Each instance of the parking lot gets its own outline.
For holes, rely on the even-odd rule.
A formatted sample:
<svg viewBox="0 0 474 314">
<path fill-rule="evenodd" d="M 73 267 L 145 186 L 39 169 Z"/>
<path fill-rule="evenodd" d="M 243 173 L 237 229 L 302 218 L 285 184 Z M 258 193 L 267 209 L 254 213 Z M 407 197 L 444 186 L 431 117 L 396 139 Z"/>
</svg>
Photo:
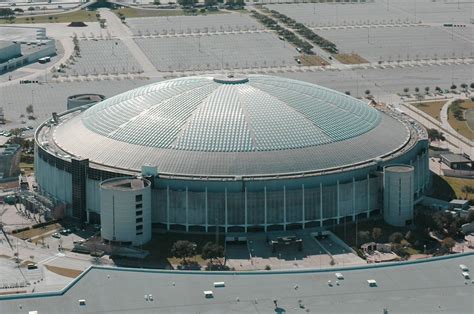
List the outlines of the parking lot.
<svg viewBox="0 0 474 314">
<path fill-rule="evenodd" d="M 231 13 L 233 14 L 220 14 L 204 16 L 177 16 L 161 17 L 133 18 L 127 19 L 127 23 L 132 31 L 135 35 L 158 34 L 170 34 L 203 33 L 213 33 L 226 31 L 245 30 L 254 30 L 263 29 L 263 26 L 256 21 L 245 14 Z"/>
<path fill-rule="evenodd" d="M 79 40 L 80 55 L 70 60 L 63 72 L 57 74 L 58 76 L 81 75 L 113 74 L 124 73 L 139 73 L 143 70 L 136 60 L 128 50 L 121 40 L 115 39 L 105 40 L 107 39 L 91 39 L 87 40 Z"/>
<path fill-rule="evenodd" d="M 472 33 L 474 30 L 472 27 L 460 28 L 456 30 L 456 34 L 453 33 L 453 28 L 422 26 L 410 26 L 408 27 L 382 27 L 317 30 L 318 34 L 330 40 L 335 43 L 341 52 L 350 53 L 354 52 L 371 62 L 386 61 L 429 59 L 436 59 L 458 57 L 473 57 L 472 42 L 465 39 L 472 38 Z"/>
<path fill-rule="evenodd" d="M 275 10 L 309 26 L 346 25 L 356 25 L 385 24 L 390 21 L 394 22 L 415 23 L 421 22 L 426 23 L 445 23 L 450 22 L 470 24 L 471 14 L 474 3 L 465 1 L 423 0 L 392 0 L 388 1 L 384 0 L 375 0 L 364 3 L 343 3 L 339 4 L 329 3 L 309 3 L 287 4 L 277 4 L 265 5 L 268 9 Z"/>
<path fill-rule="evenodd" d="M 251 68 L 277 66 L 295 64 L 294 57 L 299 54 L 288 42 L 279 40 L 275 34 L 267 33 L 247 33 L 243 34 L 226 34 L 205 36 L 153 38 L 140 38 L 134 39 L 156 68 L 161 71 L 206 70 L 215 70 L 233 68 Z"/>
</svg>

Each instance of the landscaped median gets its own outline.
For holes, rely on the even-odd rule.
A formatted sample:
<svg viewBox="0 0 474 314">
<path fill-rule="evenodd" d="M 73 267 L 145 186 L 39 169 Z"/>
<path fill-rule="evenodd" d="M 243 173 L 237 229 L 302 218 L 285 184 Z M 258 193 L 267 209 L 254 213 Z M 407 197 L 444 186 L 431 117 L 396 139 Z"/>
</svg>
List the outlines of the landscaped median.
<svg viewBox="0 0 474 314">
<path fill-rule="evenodd" d="M 442 108 L 447 101 L 448 100 L 437 100 L 433 101 L 419 102 L 411 103 L 411 105 L 432 117 L 437 120 L 441 122 L 440 117 L 440 113 L 442 109 Z"/>
<path fill-rule="evenodd" d="M 85 22 L 98 22 L 98 18 L 95 12 L 83 10 L 78 10 L 76 11 L 63 13 L 53 14 L 39 15 L 35 16 L 23 17 L 19 16 L 14 19 L 0 19 L 0 24 L 17 24 L 40 23 L 67 23 L 80 21 Z"/>
<path fill-rule="evenodd" d="M 470 140 L 474 139 L 474 100 L 454 100 L 450 105 L 448 109 L 448 122 L 452 128 L 456 130 L 460 134 L 466 138 Z"/>
</svg>

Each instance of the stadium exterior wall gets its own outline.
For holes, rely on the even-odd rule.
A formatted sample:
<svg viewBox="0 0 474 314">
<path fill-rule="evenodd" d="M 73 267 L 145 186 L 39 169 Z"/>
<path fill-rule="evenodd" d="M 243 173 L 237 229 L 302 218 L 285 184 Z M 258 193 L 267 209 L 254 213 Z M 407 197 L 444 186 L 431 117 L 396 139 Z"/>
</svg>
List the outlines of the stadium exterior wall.
<svg viewBox="0 0 474 314">
<path fill-rule="evenodd" d="M 291 178 L 279 178 L 260 180 L 221 181 L 200 179 L 191 179 L 187 180 L 163 178 L 159 176 L 152 178 L 151 214 L 153 226 L 171 230 L 212 232 L 217 224 L 225 232 L 236 231 L 267 230 L 311 227 L 337 223 L 346 216 L 354 220 L 358 215 L 368 217 L 374 212 L 383 212 L 383 167 L 392 164 L 405 164 L 414 166 L 414 200 L 418 199 L 428 187 L 430 182 L 428 163 L 428 140 L 420 140 L 416 145 L 396 158 L 361 168 L 321 175 Z M 35 153 L 36 174 L 41 192 L 72 205 L 71 163 L 63 158 L 56 156 L 37 145 Z M 116 177 L 137 174 L 118 170 L 114 171 L 98 169 L 93 165 L 89 165 L 86 172 L 86 200 L 87 220 L 96 223 L 100 214 L 100 181 Z M 72 215 L 70 208 L 66 214 Z"/>
</svg>

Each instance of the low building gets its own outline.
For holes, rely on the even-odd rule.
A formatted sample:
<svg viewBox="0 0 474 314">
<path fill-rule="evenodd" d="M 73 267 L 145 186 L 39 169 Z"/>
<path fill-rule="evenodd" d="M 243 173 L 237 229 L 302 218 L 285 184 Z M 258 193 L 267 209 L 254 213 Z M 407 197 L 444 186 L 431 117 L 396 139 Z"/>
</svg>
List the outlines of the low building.
<svg viewBox="0 0 474 314">
<path fill-rule="evenodd" d="M 469 201 L 467 200 L 458 199 L 454 199 L 450 201 L 450 203 L 451 209 L 464 210 L 468 210 L 469 208 Z"/>
<path fill-rule="evenodd" d="M 14 70 L 18 68 L 38 61 L 40 58 L 53 56 L 57 54 L 56 49 L 55 40 L 47 38 L 43 29 L 37 29 L 36 39 L 28 38 L 28 41 L 19 40 L 9 41 L 0 41 L 0 74 Z"/>
<path fill-rule="evenodd" d="M 441 162 L 442 162 L 450 168 L 454 170 L 474 170 L 474 163 L 463 155 L 461 154 L 441 154 L 440 156 Z"/>
<path fill-rule="evenodd" d="M 0 64 L 5 62 L 11 59 L 16 58 L 21 56 L 21 47 L 20 43 L 8 41 L 0 41 Z"/>
<path fill-rule="evenodd" d="M 474 256 L 472 252 L 428 259 L 389 264 L 366 265 L 341 269 L 296 269 L 284 271 L 212 272 L 175 271 L 92 266 L 86 270 L 62 290 L 36 293 L 0 295 L 0 313 L 61 313 L 101 313 L 112 312 L 135 313 L 187 313 L 191 312 L 208 313 L 224 313 L 230 310 L 237 313 L 313 312 L 326 313 L 418 313 L 472 313 L 472 296 L 474 284 L 463 277 L 459 265 L 464 265 L 469 269 L 474 268 Z M 374 280 L 378 286 L 370 287 L 366 280 Z M 326 283 L 329 278 L 336 284 L 332 288 Z M 339 272 L 345 279 L 336 281 L 339 276 Z M 214 297 L 207 297 L 210 290 Z"/>
<path fill-rule="evenodd" d="M 19 165 L 21 156 L 21 149 L 20 145 L 16 144 L 11 144 L 5 147 L 0 147 L 0 181 L 6 179 L 14 177 L 19 175 L 20 171 Z"/>
</svg>

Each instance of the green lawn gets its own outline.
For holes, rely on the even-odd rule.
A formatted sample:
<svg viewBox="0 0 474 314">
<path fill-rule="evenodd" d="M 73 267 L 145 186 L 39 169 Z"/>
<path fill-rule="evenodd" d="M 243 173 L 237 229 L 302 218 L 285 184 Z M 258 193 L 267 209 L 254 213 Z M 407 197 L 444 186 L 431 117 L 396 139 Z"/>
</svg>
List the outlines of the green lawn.
<svg viewBox="0 0 474 314">
<path fill-rule="evenodd" d="M 148 10 L 133 8 L 123 8 L 119 9 L 112 10 L 118 16 L 122 15 L 126 18 L 149 17 L 171 16 L 194 15 L 211 15 L 216 14 L 227 13 L 222 11 L 207 11 L 203 13 L 198 10 L 197 12 L 187 12 L 180 9 L 173 10 L 169 9 L 160 9 Z"/>
<path fill-rule="evenodd" d="M 60 14 L 44 15 L 32 17 L 19 17 L 13 20 L 12 24 L 43 23 L 67 23 L 80 21 L 85 22 L 98 22 L 96 15 L 96 12 L 92 11 L 79 10 L 77 11 L 64 13 Z M 10 24 L 11 22 L 4 19 L 0 19 L 0 24 Z"/>
<path fill-rule="evenodd" d="M 470 186 L 474 186 L 474 179 L 469 179 L 450 177 L 442 177 L 449 185 L 452 189 L 457 198 L 461 198 L 474 199 L 474 193 L 468 194 L 462 192 L 462 187 L 467 185 Z"/>
<path fill-rule="evenodd" d="M 122 8 L 120 9 L 111 10 L 118 16 L 121 14 L 127 18 L 147 17 L 168 16 L 179 16 L 184 15 L 184 14 L 183 10 L 170 10 L 166 9 L 160 10 L 146 10 L 131 8 Z"/>
<path fill-rule="evenodd" d="M 467 121 L 461 121 L 456 119 L 450 107 L 448 110 L 448 121 L 451 126 L 460 134 L 469 139 L 474 139 L 474 133 L 469 127 L 467 123 Z M 467 110 L 473 110 L 474 108 L 474 102 L 470 100 L 465 100 L 461 102 L 462 111 L 463 109 L 464 113 Z"/>
</svg>

